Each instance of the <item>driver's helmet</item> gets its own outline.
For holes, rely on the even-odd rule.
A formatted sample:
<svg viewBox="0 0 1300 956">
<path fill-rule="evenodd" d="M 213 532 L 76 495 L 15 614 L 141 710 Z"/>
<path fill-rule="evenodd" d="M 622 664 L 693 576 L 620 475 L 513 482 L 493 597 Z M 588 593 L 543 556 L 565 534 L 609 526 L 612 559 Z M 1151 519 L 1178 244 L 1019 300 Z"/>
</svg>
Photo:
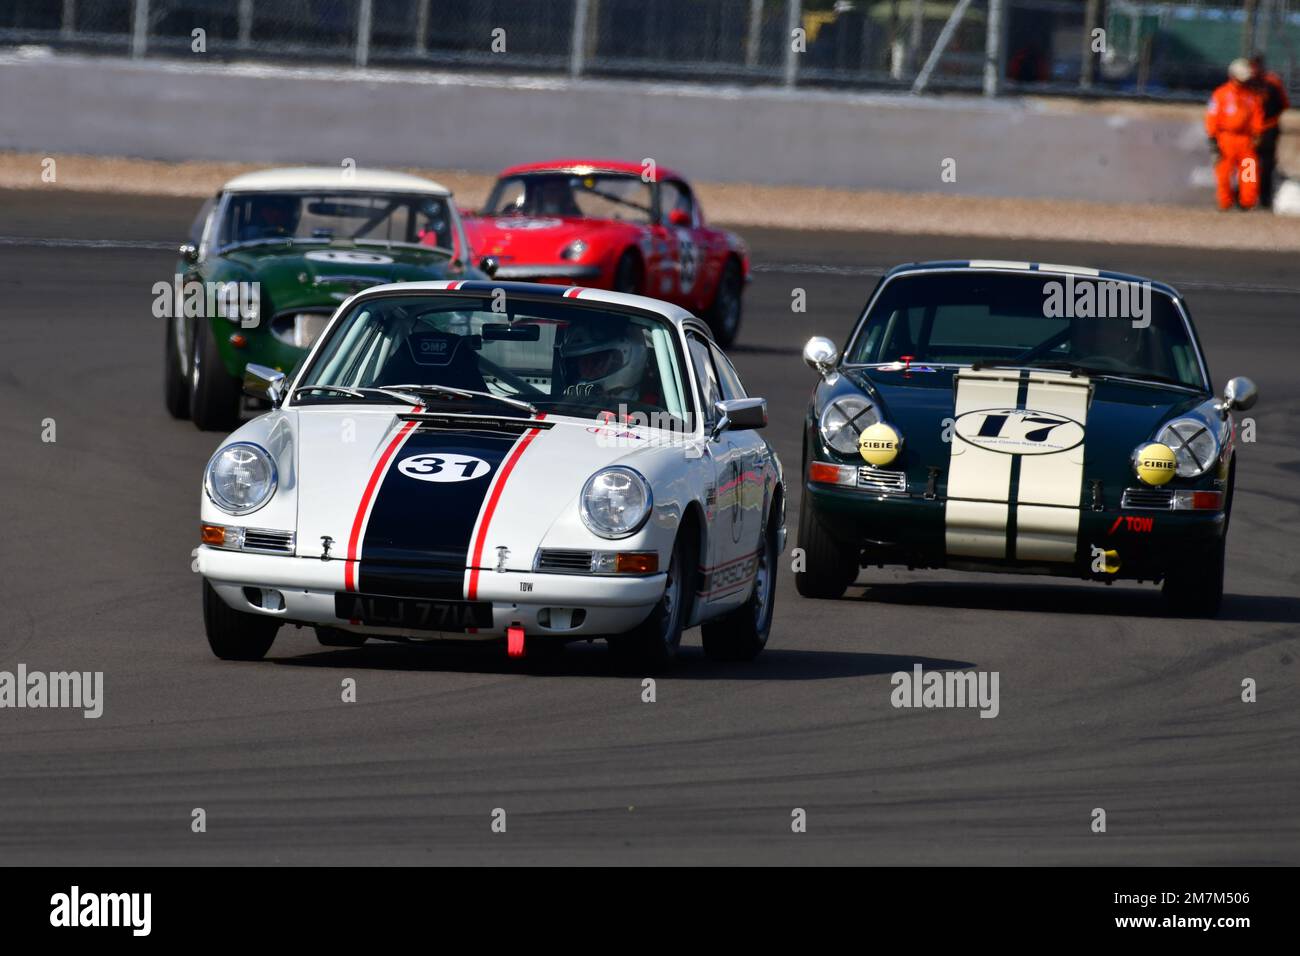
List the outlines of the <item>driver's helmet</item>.
<svg viewBox="0 0 1300 956">
<path fill-rule="evenodd" d="M 569 328 L 560 349 L 567 393 L 579 395 L 599 395 L 638 400 L 643 385 L 648 353 L 640 332 L 625 321 L 615 320 L 589 323 Z"/>
<path fill-rule="evenodd" d="M 269 195 L 255 197 L 250 204 L 248 230 L 252 237 L 293 236 L 296 230 L 300 216 L 300 203 L 298 197 L 282 195 Z"/>
<path fill-rule="evenodd" d="M 1123 362 L 1130 362 L 1138 356 L 1144 344 L 1143 328 L 1136 328 L 1130 320 L 1120 317 L 1078 317 L 1072 320 L 1070 330 L 1071 358 L 1078 360 L 1098 356 L 1107 357 Z"/>
<path fill-rule="evenodd" d="M 548 177 L 541 180 L 534 192 L 533 205 L 536 215 L 543 216 L 578 217 L 582 214 L 576 204 L 569 179 L 557 177 Z"/>
</svg>

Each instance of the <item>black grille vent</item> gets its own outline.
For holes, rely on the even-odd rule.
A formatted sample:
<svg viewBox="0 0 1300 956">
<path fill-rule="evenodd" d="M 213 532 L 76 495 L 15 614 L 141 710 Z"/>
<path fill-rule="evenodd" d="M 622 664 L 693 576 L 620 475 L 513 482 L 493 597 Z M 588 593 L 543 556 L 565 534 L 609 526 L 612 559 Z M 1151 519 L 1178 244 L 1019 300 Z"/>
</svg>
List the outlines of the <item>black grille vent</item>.
<svg viewBox="0 0 1300 956">
<path fill-rule="evenodd" d="M 1156 510 L 1172 510 L 1174 495 L 1172 489 L 1133 487 L 1124 490 L 1121 502 L 1121 507 L 1127 509 Z"/>
<path fill-rule="evenodd" d="M 538 553 L 536 568 L 540 571 L 573 572 L 584 573 L 591 572 L 592 552 L 583 550 L 541 549 Z"/>
<path fill-rule="evenodd" d="M 294 550 L 294 532 L 260 529 L 246 529 L 244 533 L 243 550 L 284 554 L 292 554 Z"/>
</svg>

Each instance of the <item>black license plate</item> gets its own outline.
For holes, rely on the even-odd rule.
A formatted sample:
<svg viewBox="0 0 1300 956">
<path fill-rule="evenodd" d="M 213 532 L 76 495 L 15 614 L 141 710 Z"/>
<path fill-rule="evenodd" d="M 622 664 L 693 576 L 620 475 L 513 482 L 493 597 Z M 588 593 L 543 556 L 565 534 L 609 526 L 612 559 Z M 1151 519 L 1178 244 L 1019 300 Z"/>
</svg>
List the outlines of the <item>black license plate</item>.
<svg viewBox="0 0 1300 956">
<path fill-rule="evenodd" d="M 462 632 L 472 627 L 489 627 L 493 624 L 492 605 L 486 602 L 447 601 L 418 598 L 371 595 L 356 593 L 336 593 L 335 601 L 336 615 L 341 619 L 373 626 L 456 632 Z"/>
</svg>

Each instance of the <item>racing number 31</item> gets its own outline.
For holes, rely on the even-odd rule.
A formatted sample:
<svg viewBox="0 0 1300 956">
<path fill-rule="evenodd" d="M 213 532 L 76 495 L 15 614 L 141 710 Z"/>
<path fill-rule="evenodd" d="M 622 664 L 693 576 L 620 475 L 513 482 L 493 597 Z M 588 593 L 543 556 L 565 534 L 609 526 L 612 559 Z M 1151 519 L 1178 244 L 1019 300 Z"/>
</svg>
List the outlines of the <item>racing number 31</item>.
<svg viewBox="0 0 1300 956">
<path fill-rule="evenodd" d="M 399 463 L 398 470 L 405 476 L 423 481 L 444 482 L 456 482 L 470 480 L 481 476 L 490 470 L 490 465 L 482 459 L 466 455 L 444 454 L 436 455 L 424 454 L 406 458 Z"/>
</svg>

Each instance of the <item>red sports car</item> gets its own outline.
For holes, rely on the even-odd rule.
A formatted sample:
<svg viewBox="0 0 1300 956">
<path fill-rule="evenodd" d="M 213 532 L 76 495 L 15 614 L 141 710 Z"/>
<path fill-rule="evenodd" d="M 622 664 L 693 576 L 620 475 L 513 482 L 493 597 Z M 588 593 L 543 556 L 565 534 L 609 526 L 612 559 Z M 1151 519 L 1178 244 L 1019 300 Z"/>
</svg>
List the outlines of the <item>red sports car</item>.
<svg viewBox="0 0 1300 956">
<path fill-rule="evenodd" d="M 497 278 L 589 286 L 643 294 L 675 303 L 706 319 L 720 345 L 733 342 L 741 321 L 742 291 L 749 277 L 749 252 L 739 236 L 707 226 L 699 204 L 685 178 L 668 169 L 618 161 L 572 159 L 515 166 L 502 171 L 482 212 L 463 214 L 465 230 L 476 255 L 494 258 Z"/>
</svg>

